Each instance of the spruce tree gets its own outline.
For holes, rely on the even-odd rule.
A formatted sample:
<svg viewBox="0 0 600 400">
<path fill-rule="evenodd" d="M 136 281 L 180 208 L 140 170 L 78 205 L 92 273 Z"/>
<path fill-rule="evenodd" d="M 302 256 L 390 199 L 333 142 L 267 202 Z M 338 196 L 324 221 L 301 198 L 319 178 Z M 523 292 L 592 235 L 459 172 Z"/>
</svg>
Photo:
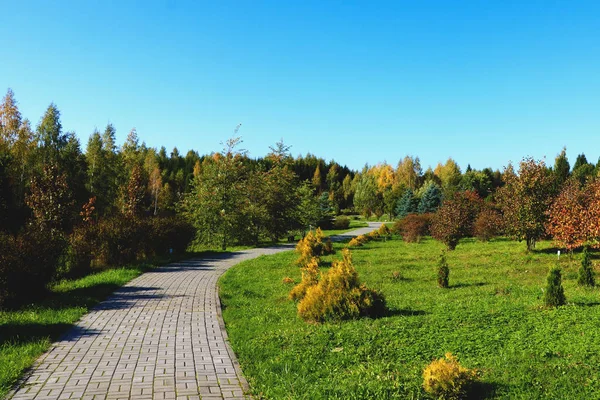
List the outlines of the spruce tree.
<svg viewBox="0 0 600 400">
<path fill-rule="evenodd" d="M 413 191 L 411 189 L 407 189 L 404 193 L 402 197 L 398 200 L 397 205 L 395 210 L 397 215 L 404 218 L 408 214 L 417 212 L 418 201 L 414 195 Z"/>
<path fill-rule="evenodd" d="M 438 209 L 441 204 L 442 200 L 442 192 L 440 187 L 436 184 L 432 182 L 427 187 L 424 191 L 417 209 L 418 213 L 430 213 L 434 212 Z"/>
</svg>

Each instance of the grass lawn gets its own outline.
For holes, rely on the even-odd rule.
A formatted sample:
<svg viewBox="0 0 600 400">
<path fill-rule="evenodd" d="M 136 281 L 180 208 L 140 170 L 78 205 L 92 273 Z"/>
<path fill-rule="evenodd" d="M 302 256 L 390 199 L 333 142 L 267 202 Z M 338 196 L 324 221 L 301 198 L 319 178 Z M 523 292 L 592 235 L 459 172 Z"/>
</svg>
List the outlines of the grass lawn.
<svg viewBox="0 0 600 400">
<path fill-rule="evenodd" d="M 446 256 L 450 267 L 450 289 L 441 289 L 436 286 L 437 259 L 444 246 L 428 238 L 419 244 L 408 244 L 395 239 L 387 242 L 373 242 L 353 251 L 354 264 L 363 282 L 384 292 L 391 312 L 388 317 L 317 325 L 307 324 L 297 317 L 295 304 L 286 298 L 292 285 L 282 283 L 282 278 L 289 276 L 299 283 L 301 272 L 293 263 L 296 257 L 293 251 L 247 261 L 229 270 L 220 280 L 221 295 L 229 338 L 254 394 L 259 398 L 345 399 L 386 398 L 409 399 L 427 398 L 421 388 L 423 368 L 434 359 L 451 351 L 465 367 L 479 369 L 482 383 L 473 398 L 539 399 L 600 399 L 600 290 L 579 288 L 576 284 L 579 255 L 572 258 L 562 256 L 560 261 L 568 305 L 555 309 L 543 309 L 541 299 L 549 266 L 556 262 L 556 251 L 550 242 L 538 242 L 538 249 L 530 254 L 525 253 L 525 244 L 502 239 L 488 243 L 466 240 Z M 401 279 L 392 279 L 394 271 L 400 271 Z"/>
</svg>

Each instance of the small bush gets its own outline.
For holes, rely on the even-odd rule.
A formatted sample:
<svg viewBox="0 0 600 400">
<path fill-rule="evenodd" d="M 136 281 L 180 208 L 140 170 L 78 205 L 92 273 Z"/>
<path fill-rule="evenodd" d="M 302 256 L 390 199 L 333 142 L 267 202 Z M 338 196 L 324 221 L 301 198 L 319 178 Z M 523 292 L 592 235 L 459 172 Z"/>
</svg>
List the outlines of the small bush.
<svg viewBox="0 0 600 400">
<path fill-rule="evenodd" d="M 371 239 L 378 239 L 380 236 L 379 232 L 376 230 L 369 232 L 367 236 Z"/>
<path fill-rule="evenodd" d="M 299 266 L 303 267 L 307 265 L 314 257 L 318 260 L 322 253 L 323 249 L 323 244 L 321 240 L 320 242 L 317 235 L 311 231 L 309 231 L 304 238 L 300 240 L 296 246 L 296 252 L 300 255 L 296 262 Z M 321 231 L 317 228 L 317 232 Z"/>
<path fill-rule="evenodd" d="M 392 273 L 392 277 L 391 275 L 392 280 L 396 281 L 401 280 L 403 278 L 401 273 L 399 272 L 401 271 L 395 271 L 393 272 Z"/>
<path fill-rule="evenodd" d="M 297 285 L 290 291 L 289 299 L 298 301 L 304 298 L 305 295 L 308 288 L 313 286 L 318 283 L 319 270 L 319 263 L 318 258 L 315 257 L 310 260 L 302 270 L 302 277 L 301 282 Z"/>
<path fill-rule="evenodd" d="M 348 244 L 347 246 L 350 247 L 359 247 L 363 245 L 363 243 L 356 238 L 352 238 Z"/>
<path fill-rule="evenodd" d="M 327 238 L 327 239 L 323 246 L 323 255 L 326 255 L 335 254 L 335 251 L 333 247 L 333 244 L 330 238 Z"/>
<path fill-rule="evenodd" d="M 566 304 L 566 300 L 562 283 L 561 271 L 559 267 L 556 266 L 551 268 L 548 274 L 547 279 L 547 283 L 543 298 L 545 306 L 552 307 L 560 306 Z"/>
<path fill-rule="evenodd" d="M 437 280 L 439 288 L 449 288 L 449 269 L 446 258 L 444 252 L 442 252 L 439 260 L 438 267 Z"/>
<path fill-rule="evenodd" d="M 401 236 L 403 241 L 411 243 L 418 243 L 423 236 L 429 235 L 432 218 L 433 214 L 410 214 L 400 220 L 396 221 L 392 229 L 392 232 Z"/>
<path fill-rule="evenodd" d="M 385 299 L 380 292 L 370 289 L 360 282 L 358 275 L 352 264 L 351 253 L 346 248 L 343 252 L 343 260 L 334 261 L 332 268 L 328 272 L 323 274 L 317 284 L 308 286 L 304 296 L 298 305 L 298 313 L 305 321 L 314 322 L 321 322 L 329 320 L 340 320 L 356 318 L 363 316 L 373 317 L 385 314 Z"/>
<path fill-rule="evenodd" d="M 503 219 L 501 214 L 497 211 L 490 208 L 486 208 L 480 212 L 474 223 L 474 234 L 480 241 L 488 241 L 492 238 L 501 234 L 503 230 Z"/>
<path fill-rule="evenodd" d="M 388 228 L 386 224 L 382 224 L 378 229 L 377 231 L 380 237 L 381 236 L 386 237 L 390 235 L 391 234 L 391 230 Z"/>
<path fill-rule="evenodd" d="M 589 253 L 588 248 L 584 247 L 582 258 L 581 266 L 579 270 L 578 279 L 578 285 L 583 286 L 587 286 L 591 287 L 595 286 L 595 281 L 593 269 L 592 264 Z"/>
<path fill-rule="evenodd" d="M 467 368 L 463 367 L 451 353 L 446 353 L 444 358 L 436 359 L 426 367 L 423 372 L 423 387 L 426 392 L 436 398 L 452 400 L 465 397 L 469 388 L 476 379 L 476 372 Z"/>
<path fill-rule="evenodd" d="M 284 277 L 282 281 L 285 284 L 290 284 L 295 282 L 292 278 L 288 277 Z"/>
<path fill-rule="evenodd" d="M 333 229 L 340 230 L 348 229 L 350 226 L 350 220 L 348 217 L 344 216 L 339 216 L 341 217 L 337 217 L 333 223 Z"/>
</svg>

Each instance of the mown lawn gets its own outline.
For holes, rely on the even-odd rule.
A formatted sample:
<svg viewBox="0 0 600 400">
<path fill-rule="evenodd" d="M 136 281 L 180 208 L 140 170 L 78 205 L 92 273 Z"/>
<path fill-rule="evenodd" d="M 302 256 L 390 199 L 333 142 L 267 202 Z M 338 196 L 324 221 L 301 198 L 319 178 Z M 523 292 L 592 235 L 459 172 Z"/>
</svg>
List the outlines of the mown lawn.
<svg viewBox="0 0 600 400">
<path fill-rule="evenodd" d="M 442 245 L 430 239 L 411 245 L 396 239 L 386 242 L 373 242 L 353 251 L 354 263 L 361 277 L 369 286 L 381 289 L 387 297 L 390 315 L 376 320 L 366 319 L 337 323 L 307 324 L 297 317 L 295 304 L 286 298 L 292 285 L 281 283 L 286 275 L 299 282 L 301 273 L 293 263 L 296 254 L 289 252 L 248 261 L 229 270 L 220 280 L 222 304 L 229 337 L 254 394 L 259 398 L 280 399 L 354 399 L 377 398 L 415 399 L 427 397 L 421 388 L 423 367 L 448 352 L 455 354 L 463 365 L 480 371 L 482 382 L 471 395 L 475 398 L 537 399 L 585 399 L 600 398 L 600 289 L 584 289 L 576 286 L 579 257 L 562 256 L 560 262 L 568 305 L 555 309 L 543 309 L 541 298 L 548 268 L 556 262 L 556 251 L 550 242 L 539 243 L 537 251 L 525 253 L 525 244 L 502 239 L 487 243 L 468 240 L 460 243 L 456 250 L 447 254 L 450 271 L 450 289 L 441 289 L 436 286 L 436 266 Z M 401 279 L 392 279 L 394 271 L 400 271 Z"/>
</svg>

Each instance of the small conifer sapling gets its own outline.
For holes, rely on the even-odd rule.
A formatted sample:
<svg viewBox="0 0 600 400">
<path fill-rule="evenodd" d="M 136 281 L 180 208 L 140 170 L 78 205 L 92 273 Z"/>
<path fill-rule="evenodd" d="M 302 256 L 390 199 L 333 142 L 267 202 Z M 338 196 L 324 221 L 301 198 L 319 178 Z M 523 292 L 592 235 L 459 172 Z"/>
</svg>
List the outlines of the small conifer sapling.
<svg viewBox="0 0 600 400">
<path fill-rule="evenodd" d="M 561 269 L 557 266 L 553 266 L 550 270 L 547 277 L 547 283 L 543 298 L 545 305 L 549 307 L 555 307 L 560 306 L 566 304 L 566 300 L 562 284 Z"/>
<path fill-rule="evenodd" d="M 584 247 L 582 258 L 581 266 L 579 270 L 578 281 L 578 285 L 583 286 L 595 287 L 595 279 L 589 252 L 587 247 Z"/>
<path fill-rule="evenodd" d="M 449 286 L 449 269 L 444 252 L 442 252 L 440 256 L 437 281 L 438 281 L 438 286 L 441 288 L 448 288 Z"/>
</svg>

